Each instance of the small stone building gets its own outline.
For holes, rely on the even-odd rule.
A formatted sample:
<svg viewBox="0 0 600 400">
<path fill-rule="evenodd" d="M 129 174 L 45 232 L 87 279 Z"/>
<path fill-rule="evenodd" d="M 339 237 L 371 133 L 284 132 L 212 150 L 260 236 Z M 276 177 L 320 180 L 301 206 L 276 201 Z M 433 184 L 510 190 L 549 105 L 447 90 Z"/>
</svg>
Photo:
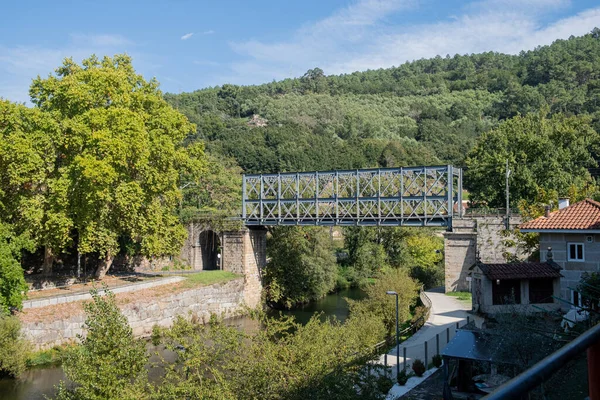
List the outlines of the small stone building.
<svg viewBox="0 0 600 400">
<path fill-rule="evenodd" d="M 540 237 L 541 261 L 548 260 L 548 252 L 544 250 L 551 249 L 552 260 L 561 267 L 560 297 L 566 301 L 561 307 L 569 308 L 568 302 L 574 305 L 581 306 L 581 298 L 576 289 L 583 273 L 600 272 L 600 203 L 590 199 L 587 199 L 569 206 L 567 200 L 560 200 L 559 210 L 552 212 L 547 212 L 546 215 L 520 225 L 520 230 L 525 233 L 532 232 L 539 233 Z"/>
<path fill-rule="evenodd" d="M 473 311 L 493 314 L 513 311 L 530 312 L 558 310 L 561 305 L 551 296 L 558 296 L 560 291 L 560 267 L 555 263 L 550 261 L 537 263 L 527 262 L 500 264 L 492 264 L 476 263 L 471 269 Z"/>
</svg>

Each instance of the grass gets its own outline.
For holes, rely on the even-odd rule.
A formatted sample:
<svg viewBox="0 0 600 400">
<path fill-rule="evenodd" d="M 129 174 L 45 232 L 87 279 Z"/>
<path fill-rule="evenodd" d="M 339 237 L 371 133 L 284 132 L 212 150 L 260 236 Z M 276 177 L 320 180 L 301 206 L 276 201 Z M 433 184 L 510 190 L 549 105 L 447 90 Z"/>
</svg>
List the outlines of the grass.
<svg viewBox="0 0 600 400">
<path fill-rule="evenodd" d="M 241 277 L 241 275 L 226 271 L 215 270 L 213 271 L 205 271 L 192 274 L 188 275 L 185 275 L 186 280 L 182 283 L 184 287 L 192 288 L 194 287 L 211 285 L 217 283 L 221 283 L 229 281 Z"/>
<path fill-rule="evenodd" d="M 50 349 L 32 352 L 29 356 L 27 360 L 27 367 L 29 368 L 42 366 L 55 365 L 61 365 L 63 356 L 66 352 L 73 345 L 64 345 L 60 346 L 56 346 Z"/>
<path fill-rule="evenodd" d="M 457 291 L 455 292 L 450 292 L 446 293 L 447 296 L 451 296 L 463 301 L 470 301 L 472 300 L 472 296 L 471 292 L 461 291 Z"/>
</svg>

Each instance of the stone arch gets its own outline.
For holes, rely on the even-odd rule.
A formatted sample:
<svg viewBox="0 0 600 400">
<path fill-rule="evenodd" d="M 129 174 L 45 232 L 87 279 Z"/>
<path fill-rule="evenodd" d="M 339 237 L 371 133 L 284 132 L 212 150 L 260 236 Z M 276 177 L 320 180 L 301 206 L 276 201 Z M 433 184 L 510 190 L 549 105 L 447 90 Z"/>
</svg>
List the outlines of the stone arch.
<svg viewBox="0 0 600 400">
<path fill-rule="evenodd" d="M 197 241 L 195 245 L 196 252 L 195 263 L 195 269 L 208 270 L 213 270 L 220 269 L 219 257 L 218 256 L 221 251 L 221 241 L 218 234 L 212 230 L 205 230 L 199 233 Z"/>
</svg>

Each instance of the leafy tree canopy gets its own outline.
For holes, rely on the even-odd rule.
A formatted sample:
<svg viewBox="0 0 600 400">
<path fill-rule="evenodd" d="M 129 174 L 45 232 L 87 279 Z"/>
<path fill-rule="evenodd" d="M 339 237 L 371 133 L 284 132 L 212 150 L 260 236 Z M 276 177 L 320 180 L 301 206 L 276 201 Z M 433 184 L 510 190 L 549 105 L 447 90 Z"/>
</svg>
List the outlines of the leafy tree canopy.
<svg viewBox="0 0 600 400">
<path fill-rule="evenodd" d="M 592 182 L 587 168 L 597 166 L 594 156 L 598 151 L 600 144 L 600 136 L 590 125 L 590 118 L 586 116 L 566 116 L 560 113 L 548 117 L 546 109 L 538 113 L 515 117 L 502 123 L 498 128 L 481 136 L 476 145 L 465 160 L 468 168 L 466 184 L 471 188 L 471 201 L 494 207 L 502 207 L 505 203 L 505 188 L 506 160 L 508 160 L 510 174 L 509 181 L 510 185 L 511 205 L 516 205 L 519 200 L 534 202 L 540 189 L 557 192 L 559 196 L 568 196 L 570 187 L 584 187 Z"/>
<path fill-rule="evenodd" d="M 30 92 L 32 100 L 38 110 L 49 115 L 58 123 L 60 140 L 50 154 L 52 183 L 60 194 L 55 201 L 58 216 L 66 218 L 61 227 L 77 230 L 77 248 L 82 253 L 99 253 L 106 261 L 97 271 L 99 278 L 105 273 L 119 249 L 119 238 L 125 236 L 139 244 L 143 255 L 171 254 L 179 250 L 185 233 L 175 212 L 182 196 L 180 188 L 182 173 L 190 180 L 197 180 L 205 167 L 203 145 L 199 143 L 183 147 L 184 138 L 195 128 L 186 118 L 165 102 L 155 80 L 146 81 L 134 71 L 130 57 L 122 55 L 100 60 L 93 56 L 78 65 L 68 58 L 50 77 L 34 79 Z"/>
</svg>

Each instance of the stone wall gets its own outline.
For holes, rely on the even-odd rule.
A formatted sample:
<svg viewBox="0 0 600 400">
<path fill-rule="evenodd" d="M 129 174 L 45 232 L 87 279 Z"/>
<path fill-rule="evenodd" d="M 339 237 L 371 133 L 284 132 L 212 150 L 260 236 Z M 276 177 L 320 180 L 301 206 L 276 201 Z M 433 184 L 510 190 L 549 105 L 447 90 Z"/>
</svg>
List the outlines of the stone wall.
<svg viewBox="0 0 600 400">
<path fill-rule="evenodd" d="M 482 217 L 456 218 L 452 220 L 452 231 L 444 233 L 445 243 L 445 285 L 446 291 L 470 291 L 469 283 L 466 279 L 478 256 L 483 263 L 504 263 L 511 259 L 517 258 L 522 259 L 529 255 L 523 254 L 522 249 L 517 246 L 512 245 L 515 241 L 515 236 L 511 233 L 521 223 L 521 219 L 518 215 L 510 217 L 510 231 L 506 231 L 504 218 L 499 216 L 480 216 Z"/>
<path fill-rule="evenodd" d="M 228 282 L 215 284 L 149 300 L 130 303 L 120 308 L 127 318 L 135 336 L 149 336 L 154 325 L 167 327 L 172 325 L 175 318 L 179 315 L 186 317 L 194 315 L 201 321 L 207 321 L 212 313 L 227 318 L 239 315 L 244 311 L 244 303 L 246 296 L 244 284 L 244 279 L 240 278 Z M 83 327 L 85 316 L 82 311 L 81 313 L 50 322 L 30 322 L 22 324 L 22 329 L 25 335 L 34 345 L 38 349 L 45 349 L 65 343 L 77 341 L 77 334 L 85 334 Z"/>
<path fill-rule="evenodd" d="M 258 227 L 239 231 L 224 232 L 222 236 L 223 244 L 223 270 L 244 275 L 245 281 L 245 302 L 251 307 L 255 307 L 260 303 L 262 292 L 262 272 L 266 264 L 266 229 L 262 227 Z"/>
</svg>

